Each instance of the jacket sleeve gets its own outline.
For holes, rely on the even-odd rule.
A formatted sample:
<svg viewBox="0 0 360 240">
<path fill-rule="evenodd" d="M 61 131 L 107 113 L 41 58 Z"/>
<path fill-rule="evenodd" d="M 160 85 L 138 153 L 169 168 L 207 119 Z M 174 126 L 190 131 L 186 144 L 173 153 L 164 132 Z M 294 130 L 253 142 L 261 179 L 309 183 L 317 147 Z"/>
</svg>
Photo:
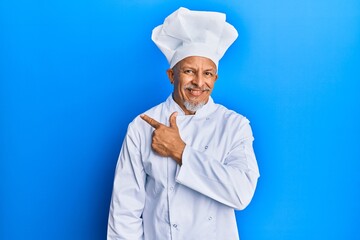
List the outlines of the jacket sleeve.
<svg viewBox="0 0 360 240">
<path fill-rule="evenodd" d="M 177 182 L 186 186 L 230 207 L 240 210 L 244 209 L 250 202 L 253 196 L 257 184 L 257 180 L 259 176 L 259 172 L 252 145 L 253 141 L 252 131 L 247 119 L 245 124 L 242 125 L 240 133 L 241 137 L 234 141 L 232 149 L 226 156 L 224 160 L 220 159 L 216 159 L 206 153 L 197 150 L 190 146 L 186 145 L 182 157 L 182 165 L 179 170 L 176 179 Z"/>
<path fill-rule="evenodd" d="M 142 216 L 145 200 L 145 175 L 142 163 L 139 149 L 137 144 L 136 135 L 130 125 L 122 146 L 117 164 L 114 181 L 113 190 L 110 207 L 108 223 L 107 240 L 134 239 L 135 240 L 143 239 L 143 227 Z"/>
</svg>

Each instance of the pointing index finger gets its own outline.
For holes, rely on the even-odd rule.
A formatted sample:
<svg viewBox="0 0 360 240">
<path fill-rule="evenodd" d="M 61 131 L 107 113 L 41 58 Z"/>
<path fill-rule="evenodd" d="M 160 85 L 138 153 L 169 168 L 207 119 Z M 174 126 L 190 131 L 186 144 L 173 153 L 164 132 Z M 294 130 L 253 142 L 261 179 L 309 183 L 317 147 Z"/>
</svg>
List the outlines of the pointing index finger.
<svg viewBox="0 0 360 240">
<path fill-rule="evenodd" d="M 154 119 L 144 114 L 140 115 L 141 118 L 150 125 L 156 129 L 160 127 L 162 124 L 158 122 Z"/>
</svg>

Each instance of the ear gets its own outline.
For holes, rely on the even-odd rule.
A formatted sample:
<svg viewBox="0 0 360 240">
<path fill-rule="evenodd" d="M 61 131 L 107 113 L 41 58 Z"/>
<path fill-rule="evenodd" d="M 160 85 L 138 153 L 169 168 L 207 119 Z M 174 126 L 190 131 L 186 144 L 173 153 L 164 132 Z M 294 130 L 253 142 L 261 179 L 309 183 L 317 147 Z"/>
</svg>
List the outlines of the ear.
<svg viewBox="0 0 360 240">
<path fill-rule="evenodd" d="M 174 73 L 173 69 L 168 69 L 166 72 L 170 81 L 171 84 L 175 83 L 174 82 Z"/>
</svg>

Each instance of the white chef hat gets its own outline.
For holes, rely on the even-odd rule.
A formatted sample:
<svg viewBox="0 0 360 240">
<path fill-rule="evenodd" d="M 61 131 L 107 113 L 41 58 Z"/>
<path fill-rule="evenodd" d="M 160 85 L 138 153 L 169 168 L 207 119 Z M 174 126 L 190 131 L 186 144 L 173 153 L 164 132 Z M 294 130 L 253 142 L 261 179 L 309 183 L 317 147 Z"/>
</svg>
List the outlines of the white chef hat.
<svg viewBox="0 0 360 240">
<path fill-rule="evenodd" d="M 181 7 L 166 18 L 163 24 L 153 29 L 152 34 L 152 39 L 166 57 L 169 63 L 171 68 L 178 62 L 187 57 L 192 56 L 198 56 L 210 58 L 217 66 L 219 61 L 230 46 L 234 42 L 238 35 L 236 29 L 230 24 L 226 22 L 226 15 L 218 12 L 200 11 L 194 11 Z"/>
</svg>

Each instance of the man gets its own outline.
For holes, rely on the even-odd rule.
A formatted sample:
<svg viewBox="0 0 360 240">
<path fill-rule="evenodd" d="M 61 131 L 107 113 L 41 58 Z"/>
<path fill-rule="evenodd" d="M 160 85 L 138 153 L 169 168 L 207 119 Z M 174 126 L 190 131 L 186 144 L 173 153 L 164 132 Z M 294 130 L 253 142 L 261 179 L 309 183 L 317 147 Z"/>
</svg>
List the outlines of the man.
<svg viewBox="0 0 360 240">
<path fill-rule="evenodd" d="M 252 145 L 253 137 L 249 122 L 246 118 L 213 102 L 210 96 L 218 76 L 217 71 L 218 61 L 237 37 L 237 31 L 225 21 L 225 15 L 221 13 L 196 11 L 180 8 L 165 19 L 164 23 L 153 30 L 152 39 L 166 56 L 170 64 L 170 68 L 167 72 L 170 83 L 174 85 L 173 92 L 166 101 L 135 118 L 129 126 L 120 154 L 116 171 L 108 225 L 108 240 L 122 239 L 133 240 L 137 239 L 154 240 L 178 239 L 185 240 L 228 240 L 239 239 L 235 218 L 234 209 L 243 209 L 249 204 L 255 190 L 259 173 Z"/>
</svg>

